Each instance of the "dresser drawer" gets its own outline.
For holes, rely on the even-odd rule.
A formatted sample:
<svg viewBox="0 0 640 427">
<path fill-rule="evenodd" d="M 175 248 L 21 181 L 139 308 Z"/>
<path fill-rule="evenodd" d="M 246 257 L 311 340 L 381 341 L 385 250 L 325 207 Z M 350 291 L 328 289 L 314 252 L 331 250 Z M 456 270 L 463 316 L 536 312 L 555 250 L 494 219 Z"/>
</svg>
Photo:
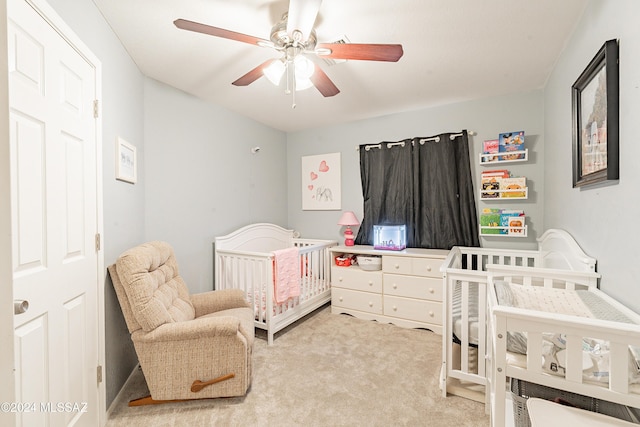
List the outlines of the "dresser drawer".
<svg viewBox="0 0 640 427">
<path fill-rule="evenodd" d="M 421 276 L 438 278 L 442 278 L 442 273 L 440 269 L 444 260 L 440 259 L 420 258 L 414 258 L 412 266 L 413 268 L 413 274 Z"/>
<path fill-rule="evenodd" d="M 408 276 L 393 274 L 385 274 L 383 276 L 383 287 L 385 295 L 389 295 L 437 301 L 442 301 L 442 279 L 432 278 L 426 277 Z"/>
<path fill-rule="evenodd" d="M 384 315 L 410 320 L 438 325 L 442 325 L 442 303 L 430 301 L 410 299 L 401 297 L 391 296 L 384 296 Z"/>
<path fill-rule="evenodd" d="M 382 290 L 382 271 L 364 271 L 357 267 L 339 267 L 335 266 L 332 267 L 331 276 L 332 286 L 350 289 L 354 290 L 380 293 Z"/>
<path fill-rule="evenodd" d="M 331 302 L 332 306 L 352 309 L 377 314 L 382 314 L 382 298 L 381 294 L 365 292 L 355 291 L 347 289 L 332 287 L 331 293 L 332 297 Z"/>
<path fill-rule="evenodd" d="M 443 261 L 442 259 L 420 258 L 393 256 L 383 256 L 383 271 L 386 273 L 390 273 L 421 276 L 428 277 L 442 277 L 440 270 Z"/>
</svg>

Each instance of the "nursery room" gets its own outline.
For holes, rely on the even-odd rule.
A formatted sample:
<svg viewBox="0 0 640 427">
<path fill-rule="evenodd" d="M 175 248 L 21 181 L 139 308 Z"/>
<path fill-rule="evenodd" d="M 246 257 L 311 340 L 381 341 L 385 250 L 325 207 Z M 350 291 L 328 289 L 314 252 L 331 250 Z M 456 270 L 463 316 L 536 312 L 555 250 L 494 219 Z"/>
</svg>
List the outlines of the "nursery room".
<svg viewBox="0 0 640 427">
<path fill-rule="evenodd" d="M 1 362 L 2 425 L 405 425 L 522 426 L 572 422 L 581 425 L 629 425 L 640 422 L 640 381 L 640 265 L 626 262 L 639 236 L 633 225 L 640 214 L 634 120 L 640 113 L 639 2 L 632 0 L 407 1 L 401 3 L 280 0 L 204 1 L 2 0 L 2 93 L 8 93 L 1 116 L 0 236 L 3 317 Z"/>
</svg>

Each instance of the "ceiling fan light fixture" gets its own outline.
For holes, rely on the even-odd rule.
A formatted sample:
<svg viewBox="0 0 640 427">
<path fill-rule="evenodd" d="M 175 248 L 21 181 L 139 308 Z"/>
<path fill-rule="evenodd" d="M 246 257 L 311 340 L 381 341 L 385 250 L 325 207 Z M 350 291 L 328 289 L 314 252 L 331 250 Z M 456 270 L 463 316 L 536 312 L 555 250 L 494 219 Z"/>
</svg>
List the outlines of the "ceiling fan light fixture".
<svg viewBox="0 0 640 427">
<path fill-rule="evenodd" d="M 315 70 L 314 64 L 311 60 L 304 56 L 298 54 L 294 60 L 295 73 L 296 79 L 304 79 L 309 80 L 313 74 Z"/>
<path fill-rule="evenodd" d="M 285 65 L 283 60 L 274 60 L 268 66 L 263 69 L 263 73 L 268 80 L 275 85 L 279 86 L 285 71 Z"/>
<path fill-rule="evenodd" d="M 295 87 L 296 91 L 304 90 L 314 86 L 310 78 L 313 74 L 315 70 L 315 65 L 311 60 L 298 54 L 294 59 L 288 61 L 283 58 L 281 59 L 272 61 L 267 67 L 263 68 L 263 74 L 270 82 L 276 86 L 280 86 L 284 75 L 288 67 L 291 67 L 290 72 L 292 72 L 295 79 Z"/>
<path fill-rule="evenodd" d="M 296 78 L 296 91 L 299 91 L 308 89 L 312 87 L 313 87 L 313 85 L 312 81 L 308 78 L 304 78 L 300 79 L 301 78 Z"/>
</svg>

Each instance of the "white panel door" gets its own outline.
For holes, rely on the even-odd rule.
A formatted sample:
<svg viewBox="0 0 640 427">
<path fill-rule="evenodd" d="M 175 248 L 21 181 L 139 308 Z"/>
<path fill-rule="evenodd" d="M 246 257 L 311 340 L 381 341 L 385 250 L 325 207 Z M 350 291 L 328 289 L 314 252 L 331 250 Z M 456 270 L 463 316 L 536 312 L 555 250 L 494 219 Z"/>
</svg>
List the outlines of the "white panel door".
<svg viewBox="0 0 640 427">
<path fill-rule="evenodd" d="M 14 299 L 28 301 L 28 311 L 14 316 L 16 397 L 23 409 L 18 415 L 18 426 L 97 426 L 99 417 L 97 371 L 98 361 L 98 254 L 95 247 L 97 228 L 96 122 L 92 105 L 96 97 L 96 70 L 24 0 L 10 0 L 8 4 L 8 28 L 11 180 L 13 269 Z"/>
</svg>

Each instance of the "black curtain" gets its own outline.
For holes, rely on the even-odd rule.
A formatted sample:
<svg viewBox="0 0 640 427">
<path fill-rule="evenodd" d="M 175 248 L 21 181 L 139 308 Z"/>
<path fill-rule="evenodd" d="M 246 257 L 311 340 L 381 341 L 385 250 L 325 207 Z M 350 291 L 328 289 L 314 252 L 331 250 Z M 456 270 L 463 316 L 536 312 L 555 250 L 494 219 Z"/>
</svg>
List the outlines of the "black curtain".
<svg viewBox="0 0 640 427">
<path fill-rule="evenodd" d="M 364 217 L 356 239 L 356 244 L 373 245 L 373 224 L 407 224 L 408 247 L 449 249 L 454 246 L 479 246 L 478 227 L 470 162 L 467 131 L 458 134 L 445 133 L 434 137 L 416 138 L 404 141 L 400 144 L 382 142 L 379 148 L 360 146 L 361 177 L 364 202 Z"/>
<path fill-rule="evenodd" d="M 373 245 L 373 225 L 393 225 L 406 224 L 408 241 L 411 234 L 411 225 L 413 221 L 413 190 L 414 180 L 412 174 L 407 172 L 413 169 L 412 150 L 412 142 L 410 139 L 397 143 L 381 142 L 378 147 L 374 146 L 360 146 L 360 167 L 364 204 L 364 217 L 355 240 L 355 244 Z"/>
</svg>

